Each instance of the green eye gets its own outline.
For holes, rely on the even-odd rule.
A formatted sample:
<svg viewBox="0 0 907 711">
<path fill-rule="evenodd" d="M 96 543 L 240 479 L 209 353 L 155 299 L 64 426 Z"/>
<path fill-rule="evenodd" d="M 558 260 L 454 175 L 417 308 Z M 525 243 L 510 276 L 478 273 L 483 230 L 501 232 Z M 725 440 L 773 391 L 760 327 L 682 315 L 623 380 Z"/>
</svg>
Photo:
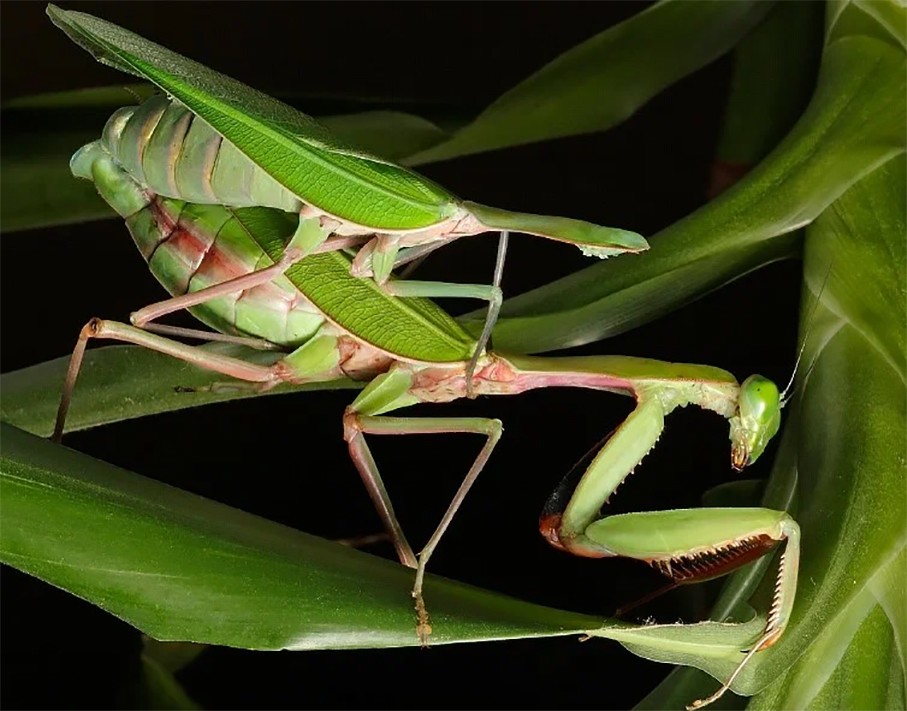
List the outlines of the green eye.
<svg viewBox="0 0 907 711">
<path fill-rule="evenodd" d="M 761 455 L 770 440 L 777 432 L 780 426 L 780 414 L 781 406 L 779 389 L 771 380 L 759 375 L 752 375 L 741 384 L 739 399 L 739 413 L 747 455 L 746 464 L 751 464 Z"/>
</svg>

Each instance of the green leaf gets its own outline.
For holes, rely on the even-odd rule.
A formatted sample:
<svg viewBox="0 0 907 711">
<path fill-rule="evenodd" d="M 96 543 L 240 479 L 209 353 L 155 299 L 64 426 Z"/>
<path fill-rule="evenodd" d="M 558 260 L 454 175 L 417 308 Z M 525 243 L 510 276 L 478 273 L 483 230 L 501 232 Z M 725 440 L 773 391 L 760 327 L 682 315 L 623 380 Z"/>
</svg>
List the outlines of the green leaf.
<svg viewBox="0 0 907 711">
<path fill-rule="evenodd" d="M 225 380 L 224 376 L 198 368 L 168 356 L 135 346 L 109 346 L 90 350 L 86 354 L 66 424 L 66 431 L 71 432 L 138 417 L 265 394 L 237 388 L 223 388 L 212 391 L 202 390 Z M 47 436 L 51 434 L 69 359 L 64 357 L 1 375 L 0 388 L 4 394 L 0 402 L 0 420 L 37 435 Z M 201 348 L 265 364 L 273 361 L 281 355 L 223 344 L 210 344 Z M 362 384 L 348 379 L 301 385 L 283 385 L 268 391 L 268 395 L 307 390 L 361 388 Z M 185 392 L 192 387 L 197 392 Z"/>
<path fill-rule="evenodd" d="M 904 52 L 887 43 L 861 35 L 839 39 L 826 48 L 818 86 L 807 111 L 784 141 L 745 178 L 715 200 L 651 238 L 651 249 L 644 255 L 598 264 L 507 301 L 494 334 L 495 345 L 505 351 L 537 352 L 592 342 L 627 330 L 662 315 L 766 263 L 792 256 L 798 251 L 798 240 L 792 233 L 812 221 L 851 185 L 904 151 L 905 93 Z M 466 316 L 479 321 L 479 311 Z"/>
<path fill-rule="evenodd" d="M 906 327 L 902 302 L 907 298 L 905 223 L 907 163 L 902 156 L 854 186 L 808 229 L 804 262 L 805 279 L 811 298 L 820 298 L 815 320 L 808 337 L 804 357 L 811 371 L 791 414 L 773 477 L 796 482 L 796 517 L 802 528 L 804 546 L 797 603 L 791 625 L 777 645 L 766 652 L 743 683 L 749 694 L 767 685 L 785 685 L 783 674 L 804 675 L 811 680 L 834 665 L 828 649 L 811 662 L 800 655 L 825 638 L 839 652 L 853 637 L 842 632 L 848 619 L 856 626 L 875 601 L 873 579 L 901 554 L 907 540 L 907 505 L 904 501 L 907 413 L 904 361 Z M 812 702 L 802 683 L 792 684 L 775 706 L 795 707 Z M 896 299 L 884 307 L 867 314 L 865 300 L 873 296 L 865 287 L 877 283 Z M 859 279 L 865 289 L 853 290 L 854 279 Z"/>
<path fill-rule="evenodd" d="M 809 376 L 791 409 L 764 506 L 790 509 L 801 526 L 803 546 L 797 599 L 792 621 L 777 645 L 756 656 L 740 676 L 736 689 L 748 696 L 769 687 L 754 703 L 757 708 L 802 708 L 818 704 L 819 694 L 879 598 L 875 590 L 887 590 L 888 567 L 902 556 L 907 537 L 907 507 L 904 500 L 907 414 L 904 361 L 906 328 L 902 303 L 907 299 L 907 227 L 905 223 L 907 164 L 903 156 L 863 179 L 839 199 L 807 231 L 804 267 L 807 287 L 803 313 L 811 312 L 814 299 L 820 299 L 807 335 L 804 360 Z M 753 583 L 753 570 L 735 577 L 718 606 L 722 611 L 747 594 Z M 894 299 L 869 314 L 864 303 L 880 288 Z M 756 600 L 767 601 L 774 580 L 768 574 Z M 888 661 L 884 676 L 865 679 L 870 688 L 887 687 Z M 875 654 L 890 658 L 885 636 L 881 636 Z M 903 616 L 896 613 L 891 623 L 899 623 Z M 864 288 L 853 288 L 857 278 Z M 895 344 L 893 355 L 886 344 Z"/>
<path fill-rule="evenodd" d="M 822 22 L 824 7 L 821 3 L 782 2 L 775 5 L 764 20 L 738 44 L 734 52 L 734 71 L 709 192 L 710 197 L 715 197 L 766 156 L 790 130 L 807 105 L 816 79 L 822 45 Z"/>
<path fill-rule="evenodd" d="M 751 696 L 750 708 L 901 708 L 905 685 L 905 544 L 907 540 L 907 506 L 904 502 L 907 413 L 904 363 L 907 290 L 906 162 L 903 156 L 864 178 L 826 210 L 806 232 L 804 321 L 819 298 L 812 322 L 802 324 L 807 338 L 801 373 L 810 372 L 789 412 L 777 461 L 762 506 L 789 510 L 801 525 L 803 546 L 796 605 L 791 623 L 775 646 L 755 656 L 733 689 Z M 751 603 L 760 609 L 769 602 L 775 577 L 766 559 L 734 575 L 711 613 L 718 620 L 744 605 L 761 579 L 763 585 Z M 640 708 L 682 708 L 704 685 L 702 673 L 679 668 L 644 701 Z M 866 302 L 878 298 L 879 289 L 885 295 L 874 311 L 867 311 Z M 715 678 L 725 678 L 727 667 Z M 896 345 L 892 356 L 887 343 Z"/>
<path fill-rule="evenodd" d="M 469 124 L 454 134 L 450 140 L 412 156 L 404 162 L 409 165 L 417 165 L 505 147 L 608 129 L 627 118 L 664 88 L 712 61 L 733 47 L 771 8 L 770 2 L 700 3 L 671 1 L 660 3 L 574 47 L 504 94 Z"/>
<path fill-rule="evenodd" d="M 402 566 L 331 543 L 129 473 L 4 425 L 0 506 L 3 522 L 2 561 L 90 600 L 159 640 L 182 640 L 257 649 L 348 648 L 418 644 L 409 594 L 413 573 Z M 435 642 L 575 633 L 600 624 L 598 620 L 515 601 L 435 577 L 425 587 L 436 625 Z"/>
<path fill-rule="evenodd" d="M 0 513 L 4 529 L 0 552 L 2 561 L 90 601 L 159 640 L 217 644 L 258 650 L 392 647 L 418 645 L 410 594 L 413 570 L 282 526 L 130 473 L 2 424 L 3 451 L 0 455 Z M 432 644 L 587 633 L 620 641 L 654 656 L 719 658 L 751 640 L 765 622 L 755 618 L 747 625 L 632 625 L 538 606 L 430 575 L 425 580 L 425 596 L 433 617 Z"/>
<path fill-rule="evenodd" d="M 294 195 L 334 216 L 377 229 L 416 229 L 434 225 L 453 215 L 456 199 L 440 187 L 413 172 L 371 154 L 351 148 L 310 117 L 277 100 L 113 24 L 86 14 L 66 11 L 49 4 L 47 11 L 52 21 L 72 39 L 101 62 L 154 83 L 198 115 Z"/>
</svg>

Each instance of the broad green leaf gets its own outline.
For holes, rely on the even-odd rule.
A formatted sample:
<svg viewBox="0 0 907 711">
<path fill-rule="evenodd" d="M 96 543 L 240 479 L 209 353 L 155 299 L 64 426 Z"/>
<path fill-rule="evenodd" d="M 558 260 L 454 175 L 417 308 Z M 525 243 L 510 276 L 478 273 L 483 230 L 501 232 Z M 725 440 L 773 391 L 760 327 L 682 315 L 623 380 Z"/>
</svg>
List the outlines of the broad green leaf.
<svg viewBox="0 0 907 711">
<path fill-rule="evenodd" d="M 405 164 L 417 165 L 500 148 L 607 129 L 623 121 L 663 89 L 722 55 L 763 18 L 772 5 L 768 2 L 699 3 L 674 1 L 660 3 L 574 47 L 504 94 L 469 124 L 454 134 L 449 140 L 410 157 Z"/>
<path fill-rule="evenodd" d="M 508 300 L 494 334 L 494 344 L 504 351 L 537 352 L 592 342 L 624 331 L 658 317 L 762 265 L 795 254 L 799 244 L 793 232 L 809 223 L 854 183 L 904 151 L 905 95 L 904 52 L 888 43 L 864 36 L 847 36 L 826 47 L 818 86 L 808 109 L 785 140 L 745 178 L 709 204 L 651 237 L 651 248 L 645 255 L 597 264 L 545 286 Z M 468 316 L 478 321 L 478 311 Z"/>
<path fill-rule="evenodd" d="M 809 333 L 804 359 L 813 368 L 790 418 L 773 477 L 796 480 L 797 502 L 795 516 L 803 529 L 804 553 L 797 604 L 793 621 L 783 639 L 754 667 L 753 692 L 770 682 L 783 683 L 780 677 L 826 629 L 837 627 L 853 610 L 860 595 L 871 592 L 874 578 L 901 553 L 907 539 L 907 504 L 904 499 L 907 419 L 904 302 L 907 297 L 907 253 L 905 216 L 907 181 L 903 156 L 855 185 L 807 230 L 804 267 L 806 284 L 813 298 L 819 298 L 815 324 Z M 864 302 L 873 296 L 866 288 L 876 283 L 894 299 L 887 307 L 868 312 Z M 815 673 L 815 667 L 799 661 L 790 673 Z M 874 594 L 865 604 L 868 611 L 876 601 Z M 857 277 L 864 288 L 852 288 Z M 851 638 L 844 636 L 838 642 L 847 645 Z"/>
<path fill-rule="evenodd" d="M 756 708 L 823 708 L 820 692 L 835 673 L 864 621 L 882 599 L 893 610 L 904 593 L 889 594 L 903 584 L 904 572 L 897 569 L 907 542 L 907 505 L 902 494 L 907 483 L 905 432 L 907 428 L 904 303 L 907 298 L 907 244 L 905 159 L 901 156 L 856 184 L 811 225 L 806 236 L 804 315 L 812 311 L 815 299 L 820 300 L 808 329 L 803 369 L 812 369 L 787 417 L 784 436 L 764 504 L 772 508 L 788 508 L 801 526 L 803 546 L 797 600 L 792 621 L 778 644 L 755 657 L 734 688 L 747 696 L 769 688 L 752 702 Z M 895 642 L 903 633 L 878 636 L 874 655 L 886 659 L 884 675 L 865 678 L 866 690 L 887 688 L 889 664 L 904 664 Z M 735 576 L 713 613 L 717 619 L 748 596 L 755 583 L 753 569 Z M 773 583 L 773 573 L 767 574 L 754 604 L 765 604 Z M 865 304 L 880 289 L 887 300 L 870 312 Z M 897 629 L 904 616 L 895 612 L 887 623 Z M 767 568 L 764 563 L 754 567 L 760 575 Z"/>
<path fill-rule="evenodd" d="M 138 476 L 3 425 L 1 510 L 3 523 L 2 560 L 91 601 L 160 640 L 181 640 L 258 649 L 350 648 L 417 644 L 409 595 L 413 573 L 402 566 L 307 535 Z M 600 625 L 596 619 L 529 605 L 440 579 L 431 579 L 425 599 L 432 601 L 437 643 L 466 639 L 485 639 L 572 633 Z"/>
<path fill-rule="evenodd" d="M 66 11 L 49 4 L 48 15 L 67 35 L 101 62 L 154 83 L 202 118 L 293 194 L 337 217 L 379 229 L 413 229 L 431 226 L 451 216 L 456 209 L 454 197 L 425 178 L 374 155 L 346 146 L 321 124 L 281 102 L 113 24 L 82 13 Z"/>
<path fill-rule="evenodd" d="M 0 508 L 4 531 L 0 547 L 0 560 L 90 601 L 161 641 L 177 640 L 258 649 L 334 649 L 417 645 L 411 599 L 412 571 L 404 567 L 282 526 L 108 465 L 3 424 L 0 460 Z M 756 617 L 746 625 L 631 625 L 538 606 L 430 575 L 424 588 L 433 619 L 432 644 L 587 633 L 620 641 L 653 656 L 717 659 L 753 639 L 764 622 Z"/>
</svg>

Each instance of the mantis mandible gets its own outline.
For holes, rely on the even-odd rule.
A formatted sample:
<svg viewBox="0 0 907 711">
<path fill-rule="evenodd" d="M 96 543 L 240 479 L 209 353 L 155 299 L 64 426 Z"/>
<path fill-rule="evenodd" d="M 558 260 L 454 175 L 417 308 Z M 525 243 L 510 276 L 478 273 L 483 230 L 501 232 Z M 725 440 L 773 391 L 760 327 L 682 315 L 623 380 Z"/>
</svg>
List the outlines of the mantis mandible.
<svg viewBox="0 0 907 711">
<path fill-rule="evenodd" d="M 83 328 L 70 363 L 53 436 L 60 438 L 86 344 L 97 337 L 140 345 L 245 382 L 245 387 L 266 389 L 283 382 L 306 383 L 345 376 L 370 381 L 343 415 L 343 429 L 351 456 L 395 546 L 400 561 L 416 570 L 413 589 L 419 638 L 426 644 L 432 628 L 422 589 L 426 565 L 466 495 L 487 462 L 503 431 L 500 421 L 482 417 L 394 417 L 386 413 L 420 402 L 444 403 L 466 396 L 470 378 L 478 395 L 511 395 L 542 387 L 578 387 L 629 395 L 638 401 L 634 411 L 597 452 L 572 494 L 564 483 L 550 499 L 541 517 L 541 532 L 553 546 L 586 557 L 627 556 L 648 562 L 679 585 L 722 576 L 787 541 L 765 630 L 721 689 L 700 706 L 719 698 L 754 653 L 771 645 L 782 635 L 794 604 L 799 556 L 799 527 L 787 513 L 759 508 L 679 510 L 600 517 L 599 509 L 654 445 L 671 410 L 691 404 L 716 412 L 729 420 L 733 468 L 740 470 L 757 459 L 779 428 L 782 402 L 775 384 L 759 375 L 738 383 L 730 373 L 714 367 L 610 356 L 547 358 L 483 352 L 472 377 L 466 374 L 477 341 L 429 299 L 391 296 L 373 281 L 352 277 L 349 257 L 340 251 L 309 254 L 297 244 L 327 229 L 320 221 L 265 207 L 235 208 L 195 204 L 156 195 L 97 141 L 78 150 L 71 163 L 75 175 L 93 180 L 101 196 L 123 217 L 155 276 L 174 297 L 133 313 L 133 325 L 92 318 Z M 481 434 L 486 440 L 432 536 L 418 555 L 406 541 L 365 436 L 450 432 Z M 172 339 L 166 335 L 236 342 L 288 352 L 270 366 L 199 349 Z M 184 308 L 220 333 L 156 326 L 154 319 Z"/>
<path fill-rule="evenodd" d="M 463 200 L 418 173 L 344 143 L 314 119 L 243 84 L 103 20 L 49 5 L 47 11 L 52 21 L 100 61 L 156 84 L 172 98 L 154 97 L 138 107 L 114 115 L 100 144 L 153 193 L 197 204 L 217 204 L 235 207 L 269 207 L 300 214 L 299 233 L 293 243 L 303 256 L 320 251 L 358 248 L 350 268 L 356 277 L 371 277 L 391 295 L 480 299 L 489 302 L 487 317 L 467 366 L 467 392 L 472 398 L 472 375 L 491 335 L 502 301 L 501 280 L 510 230 L 576 244 L 586 255 L 604 257 L 647 250 L 646 240 L 636 233 L 567 218 L 516 213 Z M 461 237 L 489 232 L 501 233 L 493 284 L 464 284 L 390 279 L 392 270 Z M 309 228 L 317 220 L 320 229 Z"/>
</svg>

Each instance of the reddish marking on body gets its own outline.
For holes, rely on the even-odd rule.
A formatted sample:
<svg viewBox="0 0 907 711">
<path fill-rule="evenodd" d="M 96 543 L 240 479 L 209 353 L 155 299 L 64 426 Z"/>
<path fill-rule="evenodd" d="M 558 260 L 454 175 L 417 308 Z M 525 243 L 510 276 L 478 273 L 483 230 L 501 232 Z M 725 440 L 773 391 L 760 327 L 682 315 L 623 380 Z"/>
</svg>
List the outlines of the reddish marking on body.
<svg viewBox="0 0 907 711">
<path fill-rule="evenodd" d="M 563 538 L 560 531 L 562 519 L 562 513 L 552 513 L 540 516 L 539 529 L 542 535 L 553 547 L 576 556 L 595 559 L 610 557 L 608 553 L 576 544 L 574 538 Z"/>
<path fill-rule="evenodd" d="M 392 358 L 375 349 L 360 343 L 348 336 L 341 336 L 338 340 L 338 348 L 340 356 L 339 368 L 345 375 L 356 380 L 370 380 L 379 374 L 387 371 L 394 362 Z"/>
<path fill-rule="evenodd" d="M 194 273 L 204 258 L 210 246 L 210 242 L 191 232 L 182 226 L 178 226 L 166 241 L 167 246 L 178 254 Z"/>
<path fill-rule="evenodd" d="M 567 548 L 562 544 L 559 534 L 559 529 L 562 518 L 561 513 L 555 513 L 542 516 L 539 522 L 539 529 L 541 534 L 547 541 L 552 546 L 562 551 L 569 552 Z"/>
<path fill-rule="evenodd" d="M 498 357 L 492 357 L 492 362 L 486 366 L 479 368 L 475 374 L 476 381 L 484 381 L 498 383 L 509 383 L 516 379 L 518 375 L 516 371 L 510 363 L 503 359 Z"/>
</svg>

